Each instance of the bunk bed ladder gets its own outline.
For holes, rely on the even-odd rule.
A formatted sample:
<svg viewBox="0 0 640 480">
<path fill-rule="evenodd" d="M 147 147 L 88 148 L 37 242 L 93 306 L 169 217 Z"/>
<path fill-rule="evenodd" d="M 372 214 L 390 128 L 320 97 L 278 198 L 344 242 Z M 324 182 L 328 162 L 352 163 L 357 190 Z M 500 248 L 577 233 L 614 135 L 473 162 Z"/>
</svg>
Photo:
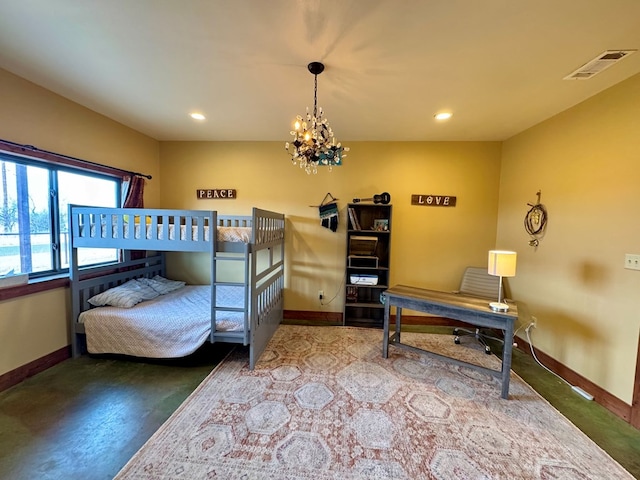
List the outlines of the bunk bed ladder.
<svg viewBox="0 0 640 480">
<path fill-rule="evenodd" d="M 248 246 L 245 246 L 244 251 L 240 254 L 231 254 L 221 255 L 217 252 L 213 253 L 212 272 L 212 324 L 211 341 L 214 342 L 214 335 L 225 336 L 223 332 L 216 332 L 216 320 L 222 312 L 241 312 L 243 315 L 243 323 L 244 327 L 243 331 L 242 340 L 242 345 L 249 345 L 250 337 L 250 317 L 249 319 L 250 307 L 251 288 L 250 281 L 251 277 L 249 268 L 251 255 Z M 217 270 L 218 262 L 244 262 L 243 282 L 217 281 Z M 231 307 L 218 305 L 218 300 L 217 289 L 221 286 L 230 286 L 243 288 L 243 306 L 239 307 Z M 231 332 L 228 337 L 237 337 L 238 332 Z"/>
</svg>

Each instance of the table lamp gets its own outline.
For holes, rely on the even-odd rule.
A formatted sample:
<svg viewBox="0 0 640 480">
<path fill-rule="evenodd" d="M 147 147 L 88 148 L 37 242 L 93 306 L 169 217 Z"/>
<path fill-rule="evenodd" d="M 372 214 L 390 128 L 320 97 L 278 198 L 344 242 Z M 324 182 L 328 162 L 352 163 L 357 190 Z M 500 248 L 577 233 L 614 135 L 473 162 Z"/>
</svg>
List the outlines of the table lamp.
<svg viewBox="0 0 640 480">
<path fill-rule="evenodd" d="M 513 251 L 499 250 L 490 250 L 488 257 L 488 274 L 500 277 L 498 296 L 498 302 L 491 302 L 489 305 L 492 310 L 498 312 L 508 312 L 509 306 L 502 301 L 502 277 L 511 277 L 515 276 L 516 270 L 516 263 L 517 253 Z"/>
</svg>

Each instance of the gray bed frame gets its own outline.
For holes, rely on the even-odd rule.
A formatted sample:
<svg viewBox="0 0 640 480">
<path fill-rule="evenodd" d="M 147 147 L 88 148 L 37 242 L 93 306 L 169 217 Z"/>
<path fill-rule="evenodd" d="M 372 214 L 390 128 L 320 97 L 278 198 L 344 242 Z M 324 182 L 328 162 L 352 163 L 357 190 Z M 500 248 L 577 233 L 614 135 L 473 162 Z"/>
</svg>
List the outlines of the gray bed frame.
<svg viewBox="0 0 640 480">
<path fill-rule="evenodd" d="M 72 353 L 75 358 L 86 351 L 84 325 L 77 321 L 80 313 L 93 307 L 87 302 L 92 296 L 132 279 L 141 277 L 166 276 L 165 252 L 206 252 L 210 253 L 211 303 L 211 327 L 210 342 L 239 343 L 249 347 L 249 365 L 252 370 L 283 317 L 284 263 L 284 239 L 285 223 L 284 214 L 253 208 L 251 216 L 218 215 L 216 211 L 153 209 L 110 208 L 68 205 L 69 231 L 71 310 L 70 322 Z M 78 266 L 78 252 L 79 248 L 116 248 L 122 252 L 122 261 L 113 264 L 85 267 Z M 216 287 L 220 285 L 243 285 L 245 293 L 244 305 L 239 308 L 220 307 L 216 302 Z M 244 330 L 230 332 L 216 331 L 216 316 L 225 311 L 244 311 Z M 218 262 L 244 261 L 244 282 L 219 282 L 217 278 Z M 216 228 L 223 227 L 250 227 L 251 234 L 249 243 L 218 241 Z M 145 258 L 132 258 L 131 251 L 146 251 Z M 180 230 L 187 231 L 190 227 L 193 235 L 180 235 Z"/>
</svg>

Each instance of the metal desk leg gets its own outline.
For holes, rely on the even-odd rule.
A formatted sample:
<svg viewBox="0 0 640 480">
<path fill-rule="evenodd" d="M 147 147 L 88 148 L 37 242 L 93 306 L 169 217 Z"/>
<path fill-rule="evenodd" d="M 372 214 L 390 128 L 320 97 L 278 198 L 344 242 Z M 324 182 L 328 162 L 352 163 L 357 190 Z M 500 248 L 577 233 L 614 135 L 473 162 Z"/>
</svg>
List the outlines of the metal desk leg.
<svg viewBox="0 0 640 480">
<path fill-rule="evenodd" d="M 383 343 L 382 354 L 383 358 L 388 358 L 389 334 L 390 309 L 390 302 L 388 297 L 386 297 L 384 309 L 384 313 L 383 336 Z"/>
<path fill-rule="evenodd" d="M 508 400 L 509 394 L 510 373 L 511 369 L 512 357 L 513 341 L 514 335 L 512 322 L 507 322 L 504 335 L 504 342 L 502 366 L 502 388 L 501 397 Z"/>
</svg>

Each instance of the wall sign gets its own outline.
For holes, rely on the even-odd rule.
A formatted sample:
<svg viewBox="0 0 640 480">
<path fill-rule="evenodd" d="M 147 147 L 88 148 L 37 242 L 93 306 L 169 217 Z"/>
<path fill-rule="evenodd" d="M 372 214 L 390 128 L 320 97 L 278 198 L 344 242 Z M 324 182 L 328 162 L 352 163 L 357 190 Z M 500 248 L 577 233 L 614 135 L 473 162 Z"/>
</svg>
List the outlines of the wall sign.
<svg viewBox="0 0 640 480">
<path fill-rule="evenodd" d="M 441 207 L 452 207 L 456 206 L 456 196 L 443 195 L 423 194 L 413 194 L 411 197 L 411 205 L 415 205 Z"/>
<path fill-rule="evenodd" d="M 197 199 L 236 199 L 236 189 L 197 189 L 196 191 Z"/>
</svg>

